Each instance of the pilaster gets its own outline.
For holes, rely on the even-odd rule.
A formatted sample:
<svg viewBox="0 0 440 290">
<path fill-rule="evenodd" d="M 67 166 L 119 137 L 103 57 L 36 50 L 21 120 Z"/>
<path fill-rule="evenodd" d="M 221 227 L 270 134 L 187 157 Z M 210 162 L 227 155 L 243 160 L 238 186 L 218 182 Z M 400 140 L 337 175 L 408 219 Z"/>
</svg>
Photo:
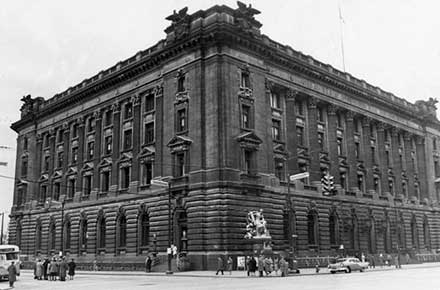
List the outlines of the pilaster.
<svg viewBox="0 0 440 290">
<path fill-rule="evenodd" d="M 382 196 L 387 196 L 389 192 L 388 173 L 387 159 L 385 151 L 385 124 L 381 122 L 379 122 L 377 128 L 377 144 L 379 159 L 379 164 L 381 175 L 381 188 Z"/>
<path fill-rule="evenodd" d="M 419 201 L 424 199 L 422 198 L 429 198 L 429 194 L 427 191 L 427 183 L 426 166 L 425 145 L 425 138 L 421 136 L 418 136 L 416 140 L 416 149 L 418 173 L 419 186 L 420 192 L 420 197 L 418 197 Z"/>
<path fill-rule="evenodd" d="M 370 193 L 374 193 L 374 185 L 373 166 L 371 148 L 371 131 L 370 127 L 371 119 L 367 117 L 363 117 L 362 122 L 363 130 L 362 128 L 363 152 L 363 161 L 366 175 L 365 173 L 366 192 Z"/>
<path fill-rule="evenodd" d="M 140 180 L 139 177 L 139 169 L 140 169 L 138 156 L 140 152 L 141 132 L 140 123 L 141 125 L 141 108 L 140 103 L 141 105 L 139 94 L 132 97 L 131 101 L 133 105 L 133 117 L 134 115 L 133 124 L 133 147 L 132 172 L 131 170 L 132 175 L 131 177 L 130 192 L 136 192 Z"/>
<path fill-rule="evenodd" d="M 63 151 L 64 149 L 63 155 L 63 160 L 64 158 L 62 170 L 64 174 L 66 174 L 68 170 L 69 159 L 70 145 L 70 135 L 69 122 L 68 124 L 67 122 L 63 124 L 64 135 L 63 136 Z M 62 179 L 63 184 L 62 182 L 60 197 L 63 196 L 67 196 L 68 188 L 67 176 L 65 175 Z"/>
<path fill-rule="evenodd" d="M 397 128 L 393 127 L 391 131 L 391 146 L 393 161 L 393 169 L 395 184 L 394 184 L 396 196 L 400 194 L 402 194 L 402 167 L 400 161 L 399 143 L 398 136 L 399 131 Z"/>
<path fill-rule="evenodd" d="M 355 113 L 351 111 L 346 112 L 346 133 L 347 163 L 349 167 L 348 178 L 348 185 L 349 191 L 355 192 L 357 189 L 357 162 L 355 154 L 354 139 L 354 119 Z"/>
<path fill-rule="evenodd" d="M 297 92 L 289 89 L 286 94 L 286 99 L 285 97 L 286 105 L 286 134 L 287 150 L 289 154 L 287 162 L 287 166 L 288 174 L 291 175 L 295 174 L 299 172 L 298 168 L 297 147 L 296 122 L 295 99 Z"/>
<path fill-rule="evenodd" d="M 113 135 L 112 139 L 113 143 L 112 160 L 113 160 L 112 164 L 111 183 L 109 191 L 109 195 L 115 195 L 118 189 L 119 167 L 119 163 L 118 161 L 120 153 L 120 124 L 121 108 L 120 103 L 116 103 L 112 105 L 113 117 Z"/>
<path fill-rule="evenodd" d="M 328 131 L 329 149 L 330 169 L 330 173 L 334 178 L 334 183 L 339 185 L 340 183 L 339 157 L 338 153 L 337 140 L 337 134 L 336 130 L 337 122 L 337 117 L 336 115 L 337 107 L 331 104 L 328 107 Z"/>
<path fill-rule="evenodd" d="M 318 142 L 317 129 L 317 99 L 313 97 L 309 97 L 308 102 L 308 133 L 309 145 L 310 167 L 309 171 L 310 177 L 311 182 L 320 182 L 321 177 L 320 164 L 319 153 L 320 155 L 320 147 Z"/>
<path fill-rule="evenodd" d="M 94 114 L 95 122 L 95 149 L 93 163 L 94 163 L 93 176 L 92 194 L 96 194 L 99 192 L 100 184 L 100 180 L 99 163 L 101 159 L 102 143 L 102 112 L 97 110 Z"/>
<path fill-rule="evenodd" d="M 404 133 L 404 149 L 405 153 L 406 169 L 406 174 L 408 181 L 407 188 L 408 192 L 408 196 L 406 197 L 411 197 L 415 195 L 414 183 L 415 181 L 414 174 L 415 172 L 414 163 L 412 159 L 412 135 L 408 133 Z"/>
</svg>

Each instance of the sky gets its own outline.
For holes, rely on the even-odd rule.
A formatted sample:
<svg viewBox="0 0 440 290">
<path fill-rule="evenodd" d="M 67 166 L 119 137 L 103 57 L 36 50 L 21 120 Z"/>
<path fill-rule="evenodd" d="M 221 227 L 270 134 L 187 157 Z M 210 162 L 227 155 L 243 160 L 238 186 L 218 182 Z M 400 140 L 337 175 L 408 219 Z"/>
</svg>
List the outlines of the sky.
<svg viewBox="0 0 440 290">
<path fill-rule="evenodd" d="M 22 96 L 29 94 L 47 99 L 115 64 L 153 45 L 165 36 L 164 30 L 170 23 L 164 18 L 187 5 L 189 14 L 220 3 L 236 8 L 236 0 L 194 0 L 190 1 L 164 0 L 159 1 L 143 0 L 112 1 L 96 0 L 57 1 L 53 0 L 6 0 L 0 8 L 0 161 L 8 162 L 8 166 L 0 166 L 0 212 L 10 213 L 14 183 L 16 134 L 10 128 L 10 124 L 19 119 Z M 367 1 L 353 0 L 301 0 L 281 1 L 254 0 L 246 2 L 262 12 L 255 17 L 263 24 L 261 31 L 272 39 L 313 57 L 318 60 L 343 70 L 341 38 L 344 44 L 345 70 L 354 76 L 412 102 L 431 97 L 440 97 L 440 16 L 440 2 L 433 0 L 371 0 Z"/>
</svg>

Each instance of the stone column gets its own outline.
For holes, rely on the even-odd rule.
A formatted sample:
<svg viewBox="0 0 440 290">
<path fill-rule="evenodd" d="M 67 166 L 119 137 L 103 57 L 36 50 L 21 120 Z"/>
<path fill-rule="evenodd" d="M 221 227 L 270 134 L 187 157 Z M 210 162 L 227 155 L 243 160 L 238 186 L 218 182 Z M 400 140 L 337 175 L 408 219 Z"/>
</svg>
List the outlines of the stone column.
<svg viewBox="0 0 440 290">
<path fill-rule="evenodd" d="M 334 178 L 334 182 L 336 185 L 340 185 L 340 178 L 339 161 L 339 157 L 337 143 L 337 134 L 336 130 L 337 122 L 337 117 L 336 115 L 337 107 L 331 104 L 328 107 L 328 136 L 330 167 L 330 173 Z"/>
<path fill-rule="evenodd" d="M 417 158 L 418 176 L 420 193 L 420 197 L 418 197 L 419 201 L 424 199 L 422 198 L 428 198 L 429 200 L 429 194 L 427 191 L 427 183 L 426 166 L 425 145 L 425 138 L 421 136 L 418 136 L 416 140 L 416 154 Z"/>
<path fill-rule="evenodd" d="M 395 184 L 394 184 L 396 196 L 400 194 L 402 194 L 402 167 L 400 161 L 399 144 L 398 135 L 399 131 L 397 128 L 393 127 L 391 131 L 391 137 L 392 135 L 391 141 L 391 145 L 393 164 L 393 169 Z"/>
<path fill-rule="evenodd" d="M 120 111 L 121 107 L 119 102 L 112 105 L 113 117 L 113 134 L 112 139 L 113 143 L 112 154 L 112 165 L 111 180 L 111 184 L 109 190 L 109 195 L 115 195 L 118 189 L 119 166 L 118 161 L 120 153 L 120 117 L 121 113 Z"/>
<path fill-rule="evenodd" d="M 101 159 L 102 141 L 102 112 L 98 110 L 98 111 L 94 112 L 95 126 L 95 143 L 93 165 L 94 163 L 93 176 L 93 182 L 91 196 L 92 194 L 91 199 L 95 198 L 98 192 L 99 192 L 100 184 L 100 177 L 99 164 Z"/>
<path fill-rule="evenodd" d="M 406 132 L 405 132 L 404 136 L 404 140 L 406 167 L 406 174 L 408 181 L 407 188 L 408 192 L 408 196 L 405 196 L 408 198 L 415 195 L 414 183 L 415 181 L 414 174 L 415 170 L 413 161 L 412 160 L 412 154 L 411 156 L 412 148 L 412 135 Z"/>
<path fill-rule="evenodd" d="M 349 167 L 348 178 L 348 187 L 349 191 L 355 192 L 357 189 L 357 162 L 355 153 L 354 140 L 354 119 L 355 113 L 349 110 L 346 114 L 346 137 L 347 159 L 347 163 Z"/>
<path fill-rule="evenodd" d="M 78 152 L 77 171 L 78 169 L 76 188 L 77 192 L 75 192 L 74 201 L 76 202 L 80 201 L 81 197 L 83 193 L 83 179 L 82 172 L 84 156 L 84 150 L 85 128 L 85 119 L 81 117 L 77 120 L 78 126 Z"/>
<path fill-rule="evenodd" d="M 386 158 L 385 147 L 385 124 L 381 122 L 379 122 L 377 128 L 377 143 L 376 145 L 378 149 L 379 160 L 379 164 L 381 175 L 381 186 L 382 196 L 386 196 L 388 192 L 389 194 L 388 172 L 387 157 Z"/>
<path fill-rule="evenodd" d="M 362 120 L 362 125 L 363 127 L 362 131 L 363 149 L 363 160 L 366 174 L 365 175 L 366 192 L 370 194 L 374 194 L 374 185 L 373 166 L 371 150 L 371 132 L 370 125 L 371 119 L 365 116 Z"/>
<path fill-rule="evenodd" d="M 321 175 L 320 164 L 320 160 L 319 156 L 321 150 L 318 142 L 317 129 L 317 99 L 313 97 L 309 97 L 308 102 L 308 132 L 309 146 L 310 166 L 309 170 L 311 183 L 320 183 Z"/>
<path fill-rule="evenodd" d="M 299 172 L 298 168 L 297 147 L 296 123 L 296 119 L 295 102 L 296 92 L 289 89 L 286 95 L 286 132 L 287 150 L 289 154 L 287 162 L 288 175 L 292 175 Z"/>
<path fill-rule="evenodd" d="M 155 147 L 156 149 L 154 159 L 155 160 L 154 165 L 154 169 L 153 171 L 154 177 L 163 176 L 163 155 L 164 143 L 163 130 L 164 122 L 163 117 L 164 113 L 163 91 L 163 84 L 161 84 L 156 86 L 154 93 L 155 93 L 155 105 L 156 103 L 155 110 Z"/>
<path fill-rule="evenodd" d="M 65 175 L 62 180 L 63 183 L 62 183 L 60 196 L 64 196 L 64 198 L 67 196 L 68 191 L 68 187 L 69 185 L 67 181 L 67 176 L 66 174 L 68 170 L 69 159 L 70 145 L 70 130 L 69 123 L 65 122 L 63 125 L 64 134 L 63 139 L 63 151 L 64 149 L 63 158 L 63 172 Z M 61 200 L 64 200 L 62 197 Z"/>
<path fill-rule="evenodd" d="M 132 152 L 133 156 L 132 163 L 132 169 L 131 174 L 132 172 L 130 187 L 129 192 L 137 192 L 137 188 L 139 183 L 139 172 L 140 166 L 138 156 L 140 152 L 141 132 L 141 126 L 142 122 L 141 113 L 141 101 L 139 95 L 136 95 L 132 97 L 131 101 L 133 105 L 133 147 Z"/>
</svg>

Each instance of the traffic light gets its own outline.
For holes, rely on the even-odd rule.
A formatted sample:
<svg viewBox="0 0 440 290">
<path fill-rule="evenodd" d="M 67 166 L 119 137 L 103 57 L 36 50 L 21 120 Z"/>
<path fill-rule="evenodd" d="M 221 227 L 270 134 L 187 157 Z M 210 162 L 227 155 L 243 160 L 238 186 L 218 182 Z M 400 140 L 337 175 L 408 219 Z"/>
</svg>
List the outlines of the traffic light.
<svg viewBox="0 0 440 290">
<path fill-rule="evenodd" d="M 334 179 L 335 178 L 328 173 L 326 173 L 326 175 L 325 173 L 321 179 L 322 189 L 322 191 L 323 195 L 327 196 L 335 194 Z"/>
</svg>

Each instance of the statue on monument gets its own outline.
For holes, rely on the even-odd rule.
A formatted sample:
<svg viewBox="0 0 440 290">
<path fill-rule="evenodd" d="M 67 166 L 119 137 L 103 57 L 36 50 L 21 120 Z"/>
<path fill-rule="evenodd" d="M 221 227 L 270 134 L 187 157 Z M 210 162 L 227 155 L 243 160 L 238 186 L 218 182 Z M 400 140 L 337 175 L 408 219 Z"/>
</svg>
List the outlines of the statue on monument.
<svg viewBox="0 0 440 290">
<path fill-rule="evenodd" d="M 264 218 L 262 209 L 258 210 L 260 211 L 250 211 L 247 215 L 247 221 L 245 238 L 248 239 L 269 239 L 271 238 L 266 226 L 266 221 Z"/>
</svg>

